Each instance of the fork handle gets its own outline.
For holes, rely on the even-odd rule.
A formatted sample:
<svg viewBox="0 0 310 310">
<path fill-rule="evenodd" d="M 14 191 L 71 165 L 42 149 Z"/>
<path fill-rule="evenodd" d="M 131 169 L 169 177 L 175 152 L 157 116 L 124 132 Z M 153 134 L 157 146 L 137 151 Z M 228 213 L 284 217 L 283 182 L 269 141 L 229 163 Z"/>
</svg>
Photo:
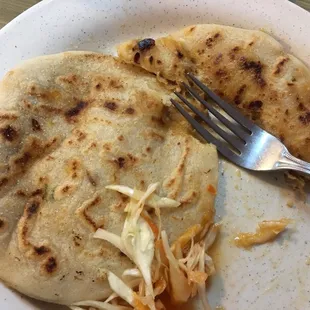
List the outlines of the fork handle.
<svg viewBox="0 0 310 310">
<path fill-rule="evenodd" d="M 278 161 L 276 165 L 276 169 L 285 169 L 298 171 L 304 173 L 308 175 L 310 175 L 310 163 L 304 161 L 297 158 L 293 156 L 286 150 L 282 153 L 282 158 Z"/>
</svg>

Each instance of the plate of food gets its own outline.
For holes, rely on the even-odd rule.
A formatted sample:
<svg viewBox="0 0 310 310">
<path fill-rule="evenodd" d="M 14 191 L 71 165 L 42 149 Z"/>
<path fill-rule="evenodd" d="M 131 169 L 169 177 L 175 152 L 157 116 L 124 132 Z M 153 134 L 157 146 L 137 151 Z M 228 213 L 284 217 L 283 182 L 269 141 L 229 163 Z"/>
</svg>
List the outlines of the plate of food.
<svg viewBox="0 0 310 310">
<path fill-rule="evenodd" d="M 35 309 L 61 310 L 112 309 L 225 309 L 229 310 L 262 309 L 310 309 L 309 289 L 310 285 L 309 200 L 306 176 L 286 172 L 255 172 L 240 168 L 218 154 L 215 146 L 201 139 L 170 102 L 174 91 L 181 91 L 187 72 L 192 72 L 219 95 L 264 129 L 282 141 L 293 155 L 310 162 L 310 72 L 309 13 L 287 1 L 210 0 L 157 2 L 151 1 L 46 0 L 33 7 L 1 29 L 0 108 L 0 241 L 0 308 L 20 310 Z"/>
</svg>

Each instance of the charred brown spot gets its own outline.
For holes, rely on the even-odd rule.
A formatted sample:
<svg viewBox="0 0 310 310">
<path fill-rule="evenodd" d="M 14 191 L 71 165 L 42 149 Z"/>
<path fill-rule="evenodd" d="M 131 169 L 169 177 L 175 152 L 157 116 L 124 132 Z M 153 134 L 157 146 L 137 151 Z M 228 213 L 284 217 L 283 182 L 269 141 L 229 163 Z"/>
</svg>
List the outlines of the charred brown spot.
<svg viewBox="0 0 310 310">
<path fill-rule="evenodd" d="M 51 89 L 47 90 L 45 89 L 41 89 L 35 86 L 31 86 L 29 91 L 29 95 L 48 101 L 52 101 L 55 100 L 60 97 L 60 93 L 59 90 L 55 89 Z"/>
<path fill-rule="evenodd" d="M 177 57 L 180 59 L 182 59 L 184 55 L 178 50 L 177 51 Z"/>
<path fill-rule="evenodd" d="M 58 78 L 63 82 L 70 84 L 76 83 L 78 78 L 75 74 L 70 74 L 67 76 L 62 76 Z"/>
<path fill-rule="evenodd" d="M 69 192 L 69 191 L 71 187 L 69 185 L 65 185 L 61 190 L 64 194 L 68 192 Z"/>
<path fill-rule="evenodd" d="M 151 120 L 161 126 L 164 126 L 165 124 L 165 123 L 162 117 L 159 117 L 153 116 L 152 115 Z"/>
<path fill-rule="evenodd" d="M 19 117 L 11 112 L 0 112 L 0 120 L 15 120 Z"/>
<path fill-rule="evenodd" d="M 36 189 L 36 190 L 32 192 L 30 196 L 32 197 L 39 196 L 43 196 L 44 192 L 43 189 L 39 188 L 41 189 Z"/>
<path fill-rule="evenodd" d="M 289 59 L 287 58 L 283 58 L 276 66 L 276 70 L 274 72 L 275 75 L 280 73 L 284 65 Z"/>
<path fill-rule="evenodd" d="M 98 91 L 99 90 L 102 88 L 102 84 L 101 83 L 97 83 L 95 87 Z"/>
<path fill-rule="evenodd" d="M 205 50 L 203 49 L 198 49 L 197 51 L 198 55 L 200 55 L 204 54 Z"/>
<path fill-rule="evenodd" d="M 15 194 L 18 196 L 22 197 L 26 197 L 28 195 L 22 190 L 17 190 Z"/>
<path fill-rule="evenodd" d="M 153 63 L 153 56 L 150 56 L 149 59 L 150 64 L 152 65 Z"/>
<path fill-rule="evenodd" d="M 38 201 L 34 201 L 32 202 L 27 206 L 26 211 L 27 217 L 30 218 L 37 213 L 40 206 L 40 203 Z"/>
<path fill-rule="evenodd" d="M 89 209 L 97 205 L 101 202 L 101 198 L 98 196 L 96 196 L 92 201 L 87 204 L 87 205 L 83 210 L 83 215 L 87 223 L 91 225 L 94 231 L 98 228 L 96 223 L 95 222 L 87 212 L 88 210 Z M 103 225 L 100 225 L 100 227 L 103 227 Z"/>
<path fill-rule="evenodd" d="M 86 172 L 87 177 L 89 181 L 92 186 L 96 186 L 97 185 L 95 180 L 92 176 L 88 170 Z"/>
<path fill-rule="evenodd" d="M 247 45 L 252 46 L 254 43 L 254 41 L 252 41 Z"/>
<path fill-rule="evenodd" d="M 290 82 L 287 83 L 288 86 L 291 86 L 296 85 L 294 83 Z"/>
<path fill-rule="evenodd" d="M 135 111 L 132 107 L 128 107 L 127 109 L 126 107 L 125 113 L 130 114 L 131 115 L 135 113 Z"/>
<path fill-rule="evenodd" d="M 221 53 L 219 53 L 216 57 L 214 61 L 215 66 L 216 65 L 220 63 L 221 62 L 223 58 L 223 54 Z"/>
<path fill-rule="evenodd" d="M 175 183 L 176 179 L 174 177 L 172 178 L 167 182 L 166 186 L 169 187 L 170 187 Z"/>
<path fill-rule="evenodd" d="M 155 47 L 155 40 L 151 38 L 147 38 L 145 39 L 144 39 L 138 42 L 138 47 L 140 51 L 145 51 L 151 49 L 154 45 Z"/>
<path fill-rule="evenodd" d="M 229 52 L 229 56 L 231 60 L 234 60 L 236 56 L 236 54 L 240 49 L 241 48 L 237 46 L 235 47 Z"/>
<path fill-rule="evenodd" d="M 119 141 L 123 141 L 124 140 L 124 136 L 123 135 L 119 135 L 121 136 L 117 136 L 119 137 L 117 138 Z"/>
<path fill-rule="evenodd" d="M 93 200 L 92 200 L 88 206 L 89 207 L 87 208 L 92 207 L 98 204 L 101 200 L 102 199 L 98 196 Z"/>
<path fill-rule="evenodd" d="M 120 250 L 119 255 L 121 257 L 126 257 L 126 255 L 122 252 Z"/>
<path fill-rule="evenodd" d="M 260 61 L 256 62 L 247 60 L 245 57 L 241 57 L 240 59 L 240 63 L 241 69 L 248 71 L 250 71 L 253 75 L 255 80 L 259 86 L 263 87 L 267 84 L 266 83 L 263 78 L 262 75 L 263 66 Z"/>
<path fill-rule="evenodd" d="M 227 76 L 228 73 L 224 69 L 220 69 L 216 71 L 215 74 L 216 76 L 220 78 L 221 77 Z"/>
<path fill-rule="evenodd" d="M 146 152 L 151 152 L 151 147 L 147 147 L 146 150 Z"/>
<path fill-rule="evenodd" d="M 47 273 L 51 273 L 55 272 L 55 271 L 57 268 L 57 262 L 55 258 L 53 257 L 49 257 L 47 261 L 44 265 L 44 268 Z"/>
<path fill-rule="evenodd" d="M 115 111 L 117 109 L 117 105 L 116 103 L 111 101 L 108 101 L 104 103 L 104 107 L 105 107 L 111 110 L 111 111 Z"/>
<path fill-rule="evenodd" d="M 310 122 L 310 112 L 305 113 L 304 115 L 300 115 L 299 118 L 299 119 L 304 125 L 308 125 Z"/>
<path fill-rule="evenodd" d="M 4 187 L 8 182 L 9 181 L 8 178 L 4 177 L 5 178 L 0 179 L 0 189 L 3 185 Z"/>
<path fill-rule="evenodd" d="M 246 88 L 246 85 L 245 84 L 241 86 L 237 92 L 237 93 L 234 99 L 234 103 L 237 105 L 239 105 L 241 102 L 241 97 L 244 92 Z"/>
<path fill-rule="evenodd" d="M 5 128 L 1 129 L 1 133 L 4 139 L 11 142 L 17 138 L 18 134 L 16 129 L 10 125 L 6 126 Z"/>
<path fill-rule="evenodd" d="M 289 112 L 287 108 L 285 111 L 285 115 L 289 115 Z"/>
<path fill-rule="evenodd" d="M 31 121 L 32 126 L 32 130 L 36 132 L 39 131 L 41 131 L 41 127 L 40 124 L 36 119 L 32 118 Z"/>
<path fill-rule="evenodd" d="M 157 60 L 157 64 L 160 64 L 158 65 L 162 64 L 162 61 L 161 60 Z"/>
<path fill-rule="evenodd" d="M 209 48 L 213 47 L 213 43 L 214 43 L 216 39 L 220 37 L 220 33 L 216 33 L 215 35 L 206 39 L 206 46 Z"/>
<path fill-rule="evenodd" d="M 125 165 L 125 158 L 121 157 L 119 157 L 118 159 L 117 157 L 116 163 L 118 164 L 119 168 L 123 168 Z"/>
<path fill-rule="evenodd" d="M 284 143 L 285 142 L 285 138 L 283 134 L 280 134 L 279 138 L 282 143 Z"/>
<path fill-rule="evenodd" d="M 306 109 L 303 103 L 299 102 L 298 107 L 297 107 L 299 111 L 305 111 Z"/>
<path fill-rule="evenodd" d="M 23 155 L 16 159 L 15 159 L 14 163 L 19 166 L 23 166 L 28 165 L 26 164 L 30 161 L 31 157 L 31 154 L 28 152 L 23 153 L 25 154 L 21 154 Z"/>
<path fill-rule="evenodd" d="M 65 112 L 65 116 L 69 119 L 78 116 L 88 105 L 88 103 L 83 101 L 80 101 L 76 106 L 72 108 Z"/>
<path fill-rule="evenodd" d="M 130 160 L 131 161 L 135 163 L 138 159 L 136 159 L 138 158 L 133 155 L 129 153 L 127 155 Z"/>
<path fill-rule="evenodd" d="M 41 256 L 42 255 L 46 254 L 46 253 L 50 252 L 50 249 L 45 246 L 36 247 L 35 245 L 34 250 L 36 254 Z"/>
<path fill-rule="evenodd" d="M 174 81 L 167 79 L 168 84 L 171 85 L 177 85 L 177 83 L 178 82 Z"/>
<path fill-rule="evenodd" d="M 30 242 L 26 240 L 27 235 L 28 231 L 28 225 L 27 227 L 26 225 L 22 227 L 22 233 L 21 231 L 23 241 L 28 245 L 29 243 Z"/>
<path fill-rule="evenodd" d="M 1 234 L 7 231 L 8 229 L 8 225 L 9 227 L 7 219 L 3 217 L 1 217 L 0 220 L 0 232 Z"/>
<path fill-rule="evenodd" d="M 217 89 L 215 89 L 214 92 L 220 97 L 224 97 L 225 95 L 221 90 Z"/>
<path fill-rule="evenodd" d="M 42 110 L 45 112 L 54 114 L 58 114 L 62 113 L 62 109 L 55 107 L 43 104 L 42 104 L 38 107 L 41 111 Z M 31 108 L 31 105 L 30 106 Z"/>
<path fill-rule="evenodd" d="M 80 246 L 81 244 L 80 240 L 81 241 L 82 240 L 80 236 L 76 235 L 73 237 L 73 241 L 75 245 L 76 246 Z"/>
<path fill-rule="evenodd" d="M 116 80 L 111 80 L 109 84 L 112 88 L 114 88 L 118 89 L 123 87 L 123 85 L 121 84 L 122 83 Z"/>
<path fill-rule="evenodd" d="M 249 103 L 248 108 L 252 110 L 258 110 L 263 106 L 263 102 L 259 100 L 255 100 L 257 101 L 253 101 Z"/>
<path fill-rule="evenodd" d="M 140 54 L 138 51 L 136 54 L 135 52 L 134 58 L 134 62 L 138 64 L 140 63 Z"/>
<path fill-rule="evenodd" d="M 190 28 L 189 31 L 192 32 L 195 30 L 196 26 L 194 26 Z"/>
</svg>

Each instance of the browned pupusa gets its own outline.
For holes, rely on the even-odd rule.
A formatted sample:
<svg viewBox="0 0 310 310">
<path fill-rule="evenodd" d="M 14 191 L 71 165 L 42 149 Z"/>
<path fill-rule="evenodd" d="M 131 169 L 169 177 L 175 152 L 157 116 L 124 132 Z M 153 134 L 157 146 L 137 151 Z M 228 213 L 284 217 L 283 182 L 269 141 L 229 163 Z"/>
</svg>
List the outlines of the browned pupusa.
<svg viewBox="0 0 310 310">
<path fill-rule="evenodd" d="M 70 304 L 77 301 L 102 299 L 110 292 L 106 277 L 106 269 L 110 270 L 120 276 L 125 268 L 132 267 L 131 262 L 116 248 L 104 241 L 93 239 L 94 232 L 101 227 L 120 235 L 125 217 L 123 210 L 128 200 L 119 193 L 104 188 L 110 184 L 120 184 L 145 190 L 150 183 L 160 182 L 159 194 L 178 199 L 183 205 L 176 210 L 162 210 L 162 224 L 172 242 L 189 227 L 197 223 L 213 221 L 214 209 L 214 195 L 206 190 L 209 185 L 217 186 L 217 154 L 214 147 L 201 143 L 187 133 L 187 127 L 174 120 L 176 116 L 163 104 L 169 101 L 170 93 L 156 81 L 155 77 L 141 69 L 105 55 L 85 52 L 70 52 L 31 60 L 9 72 L 0 85 L 0 278 L 14 288 L 32 297 L 63 304 Z"/>
<path fill-rule="evenodd" d="M 139 40 L 130 41 L 119 46 L 118 51 L 119 57 L 127 62 L 136 64 L 157 75 L 160 81 L 165 83 L 171 88 L 175 82 L 179 83 L 186 80 L 185 75 L 187 71 L 192 72 L 221 96 L 229 102 L 237 106 L 243 113 L 251 118 L 265 129 L 281 139 L 292 153 L 300 158 L 310 162 L 310 71 L 302 62 L 295 57 L 287 53 L 279 43 L 266 33 L 259 31 L 247 30 L 218 25 L 206 25 L 190 26 L 169 36 L 157 39 L 149 48 L 141 50 L 139 46 Z"/>
</svg>

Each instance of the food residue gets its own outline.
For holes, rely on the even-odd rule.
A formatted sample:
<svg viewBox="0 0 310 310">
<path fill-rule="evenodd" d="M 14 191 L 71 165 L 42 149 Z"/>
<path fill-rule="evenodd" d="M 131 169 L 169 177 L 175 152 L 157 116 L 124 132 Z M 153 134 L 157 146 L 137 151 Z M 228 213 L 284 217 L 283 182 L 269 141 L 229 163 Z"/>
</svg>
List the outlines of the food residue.
<svg viewBox="0 0 310 310">
<path fill-rule="evenodd" d="M 285 230 L 287 225 L 292 221 L 286 218 L 278 220 L 274 220 L 264 221 L 259 223 L 255 233 L 239 233 L 234 239 L 235 244 L 239 247 L 248 248 L 253 247 L 251 246 L 258 244 L 262 244 L 274 240 L 279 234 Z"/>
<path fill-rule="evenodd" d="M 208 192 L 209 192 L 214 195 L 216 195 L 217 192 L 215 187 L 211 184 L 207 186 L 209 187 L 207 188 Z"/>
</svg>

